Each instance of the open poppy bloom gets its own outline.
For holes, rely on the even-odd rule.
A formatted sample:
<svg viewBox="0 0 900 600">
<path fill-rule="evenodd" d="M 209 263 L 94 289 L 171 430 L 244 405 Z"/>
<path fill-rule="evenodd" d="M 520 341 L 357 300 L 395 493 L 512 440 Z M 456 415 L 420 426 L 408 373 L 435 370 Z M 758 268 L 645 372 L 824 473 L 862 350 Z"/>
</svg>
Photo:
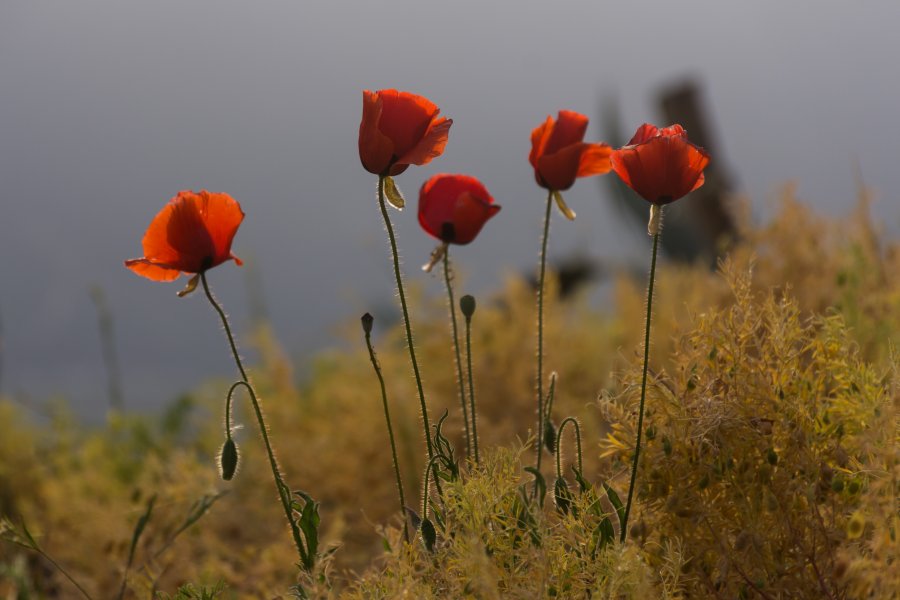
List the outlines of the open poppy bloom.
<svg viewBox="0 0 900 600">
<path fill-rule="evenodd" d="M 703 185 L 704 181 L 703 171 L 711 159 L 704 149 L 690 142 L 683 127 L 677 124 L 661 129 L 645 122 L 637 131 L 628 145 L 614 151 L 612 157 L 613 169 L 625 183 L 647 201 L 659 205 L 671 203 Z"/>
<path fill-rule="evenodd" d="M 411 93 L 389 89 L 372 92 L 364 89 L 362 119 L 359 132 L 359 151 L 362 164 L 371 173 L 383 176 L 395 176 L 406 170 L 410 164 L 422 165 L 441 155 L 446 145 L 452 120 L 438 116 L 440 109 L 428 99 Z"/>
<path fill-rule="evenodd" d="M 144 258 L 125 260 L 125 266 L 140 275 L 156 281 L 172 281 L 184 273 L 197 274 L 232 259 L 240 266 L 241 260 L 231 253 L 231 243 L 244 216 L 239 203 L 227 194 L 203 191 L 181 191 L 157 214 L 146 231 L 142 242 Z"/>
<path fill-rule="evenodd" d="M 425 231 L 442 242 L 463 245 L 472 242 L 486 222 L 501 210 L 482 183 L 473 177 L 466 175 L 439 174 L 431 177 L 421 186 L 418 213 L 419 222 Z"/>
<path fill-rule="evenodd" d="M 611 169 L 610 156 L 612 149 L 609 145 L 601 143 L 584 143 L 583 139 L 588 125 L 588 117 L 576 112 L 561 110 L 556 121 L 549 115 L 545 122 L 533 130 L 531 135 L 532 147 L 529 160 L 535 171 L 535 177 L 538 185 L 548 190 L 561 191 L 566 190 L 572 186 L 576 178 L 606 173 Z"/>
</svg>

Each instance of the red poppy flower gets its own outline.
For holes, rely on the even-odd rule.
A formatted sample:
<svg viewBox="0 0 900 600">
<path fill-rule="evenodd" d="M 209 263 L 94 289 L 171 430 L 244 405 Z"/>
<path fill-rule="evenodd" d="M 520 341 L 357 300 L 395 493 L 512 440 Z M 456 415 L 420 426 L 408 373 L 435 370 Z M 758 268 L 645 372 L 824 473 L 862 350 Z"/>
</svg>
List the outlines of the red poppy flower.
<svg viewBox="0 0 900 600">
<path fill-rule="evenodd" d="M 398 175 L 407 169 L 410 164 L 422 165 L 441 155 L 446 145 L 452 120 L 443 117 L 438 118 L 439 108 L 426 98 L 410 93 L 389 89 L 373 92 L 366 89 L 363 93 L 363 111 L 359 134 L 359 151 L 362 164 L 369 172 L 379 175 Z"/>
<path fill-rule="evenodd" d="M 487 221 L 501 210 L 484 186 L 476 178 L 466 175 L 439 174 L 432 177 L 424 183 L 420 191 L 418 216 L 420 224 L 426 232 L 443 242 L 461 245 L 470 243 L 477 235 Z"/>
<path fill-rule="evenodd" d="M 576 178 L 606 173 L 612 168 L 610 162 L 611 146 L 601 143 L 587 143 L 583 142 L 589 118 L 576 112 L 561 110 L 556 121 L 549 115 L 545 122 L 533 130 L 531 135 L 532 147 L 529 159 L 535 171 L 535 177 L 538 184 L 546 189 L 560 191 L 566 190 L 572 186 Z"/>
<path fill-rule="evenodd" d="M 149 226 L 142 241 L 144 257 L 125 261 L 125 266 L 140 275 L 156 281 L 172 281 L 183 273 L 199 273 L 232 259 L 239 265 L 243 262 L 231 253 L 232 240 L 244 216 L 239 204 L 228 194 L 203 191 L 197 193 L 190 191 L 181 191 L 158 213 Z"/>
<path fill-rule="evenodd" d="M 615 151 L 612 156 L 613 169 L 625 183 L 647 201 L 661 205 L 675 201 L 704 184 L 703 170 L 709 162 L 710 158 L 706 151 L 690 142 L 683 127 L 677 124 L 661 129 L 645 123 L 637 131 L 629 144 Z"/>
</svg>

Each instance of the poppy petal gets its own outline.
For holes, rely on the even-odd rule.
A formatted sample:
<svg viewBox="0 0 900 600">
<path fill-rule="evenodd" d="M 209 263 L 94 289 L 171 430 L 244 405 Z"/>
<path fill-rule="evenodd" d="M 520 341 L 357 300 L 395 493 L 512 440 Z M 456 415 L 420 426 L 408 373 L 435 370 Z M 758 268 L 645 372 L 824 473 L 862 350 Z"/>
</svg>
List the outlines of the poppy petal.
<svg viewBox="0 0 900 600">
<path fill-rule="evenodd" d="M 453 211 L 453 219 L 455 236 L 453 242 L 461 246 L 472 242 L 488 220 L 500 211 L 501 207 L 493 204 L 488 204 L 482 200 L 477 198 L 469 192 L 465 192 L 457 198 Z"/>
<path fill-rule="evenodd" d="M 149 259 L 142 258 L 140 259 L 131 259 L 125 261 L 125 266 L 139 275 L 155 281 L 162 281 L 160 282 L 172 281 L 178 278 L 181 274 L 181 270 L 163 264 L 151 262 Z"/>
<path fill-rule="evenodd" d="M 359 134 L 359 151 L 362 164 L 369 172 L 380 175 L 387 169 L 391 162 L 394 151 L 394 145 L 390 138 L 381 132 L 378 127 L 382 112 L 382 102 L 378 93 L 364 90 L 363 95 L 363 111 Z"/>
<path fill-rule="evenodd" d="M 561 110 L 558 114 L 558 118 L 554 124 L 552 131 L 543 150 L 544 154 L 553 154 L 564 148 L 574 144 L 582 142 L 588 126 L 588 119 L 586 116 L 576 112 L 567 110 Z"/>
<path fill-rule="evenodd" d="M 231 244 L 237 230 L 245 216 L 239 204 L 229 194 L 209 192 L 204 190 L 199 193 L 199 211 L 203 220 L 204 226 L 210 237 L 215 251 L 213 266 L 221 263 L 231 258 Z"/>
<path fill-rule="evenodd" d="M 690 191 L 693 191 L 697 189 L 702 186 L 705 182 L 705 174 L 701 173 L 693 187 L 692 187 Z"/>
<path fill-rule="evenodd" d="M 439 108 L 429 100 L 421 96 L 391 89 L 377 92 L 382 106 L 382 110 L 378 125 L 378 130 L 393 142 L 394 161 L 411 152 L 428 132 L 429 128 L 439 112 Z"/>
<path fill-rule="evenodd" d="M 554 190 L 565 190 L 570 188 L 577 177 L 605 173 L 611 169 L 610 156 L 612 149 L 604 144 L 594 144 L 579 142 L 568 146 L 555 153 L 542 156 L 538 162 L 538 170 L 547 187 Z"/>
<path fill-rule="evenodd" d="M 607 144 L 592 143 L 590 144 L 584 144 L 580 157 L 578 166 L 577 177 L 584 177 L 607 173 L 612 167 L 610 158 L 613 151 L 612 147 Z"/>
<path fill-rule="evenodd" d="M 442 154 L 448 141 L 450 127 L 453 123 L 452 119 L 442 118 L 435 121 L 416 145 L 408 152 L 398 159 L 398 164 L 407 164 L 423 165 Z"/>
<path fill-rule="evenodd" d="M 659 129 L 654 125 L 647 123 L 643 123 L 638 129 L 627 145 L 634 145 L 643 143 L 655 137 L 659 134 Z"/>
<path fill-rule="evenodd" d="M 532 166 L 536 169 L 538 160 L 544 153 L 545 147 L 553 128 L 553 120 L 551 116 L 548 116 L 544 123 L 535 128 L 532 132 L 531 136 L 532 148 L 529 156 L 529 160 Z"/>
</svg>

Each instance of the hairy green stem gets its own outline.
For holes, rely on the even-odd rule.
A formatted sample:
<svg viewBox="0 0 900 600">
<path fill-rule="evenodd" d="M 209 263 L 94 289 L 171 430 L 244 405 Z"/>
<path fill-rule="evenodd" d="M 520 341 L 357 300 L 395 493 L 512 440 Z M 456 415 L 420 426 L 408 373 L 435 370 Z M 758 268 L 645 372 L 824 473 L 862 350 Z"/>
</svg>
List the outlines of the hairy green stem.
<svg viewBox="0 0 900 600">
<path fill-rule="evenodd" d="M 312 568 L 315 557 L 308 556 L 300 535 L 300 531 L 292 512 L 290 488 L 286 485 L 280 472 L 269 437 L 267 427 L 258 398 L 250 382 L 239 355 L 227 316 L 221 306 L 214 298 L 208 285 L 205 270 L 200 275 L 204 291 L 207 298 L 220 317 L 237 367 L 240 373 L 243 383 L 248 391 L 265 447 L 278 494 L 292 533 L 293 539 L 302 563 L 308 570 Z"/>
<path fill-rule="evenodd" d="M 378 189 L 378 195 L 379 205 L 388 235 L 392 253 L 393 268 L 403 315 L 408 349 L 417 387 L 423 422 L 427 452 L 429 461 L 434 455 L 430 434 L 430 427 L 424 393 L 416 355 L 405 294 L 399 264 L 399 255 L 395 235 L 386 206 L 384 184 L 385 186 L 385 176 L 379 176 Z"/>
<path fill-rule="evenodd" d="M 480 463 L 477 428 L 477 417 L 475 395 L 473 379 L 471 339 L 471 316 L 467 314 L 465 319 L 466 329 L 466 348 L 470 406 L 472 442 L 474 451 L 474 455 L 476 464 Z"/>
<path fill-rule="evenodd" d="M 424 472 L 423 494 L 422 515 L 422 519 L 428 518 L 429 494 L 429 484 L 430 480 L 429 473 L 433 473 L 434 481 L 437 488 L 439 489 L 440 485 L 438 479 L 436 461 L 444 459 L 442 456 L 436 455 L 429 460 Z"/>
<path fill-rule="evenodd" d="M 552 190 L 548 192 L 543 228 L 539 267 L 539 275 L 537 293 L 537 371 L 536 375 L 537 401 L 537 415 L 538 413 L 536 448 L 536 470 L 540 471 L 543 448 L 542 444 L 544 411 L 543 406 L 543 308 L 546 259 L 553 194 Z M 537 492 L 537 482 L 533 491 Z"/>
<path fill-rule="evenodd" d="M 33 548 L 37 553 L 50 563 L 72 583 L 84 597 L 89 600 L 93 600 L 91 596 L 87 592 L 72 576 L 67 570 L 66 570 L 41 548 L 37 547 L 38 548 Z"/>
<path fill-rule="evenodd" d="M 456 314 L 456 307 L 452 288 L 449 259 L 449 247 L 447 247 L 443 254 L 443 266 L 444 278 L 448 295 L 451 320 L 452 333 L 459 392 L 462 411 L 464 419 L 464 427 L 466 446 L 466 452 L 467 456 L 472 456 L 472 440 L 470 432 L 469 420 L 465 392 L 461 356 L 459 344 L 458 329 Z"/>
<path fill-rule="evenodd" d="M 399 466 L 394 434 L 391 421 L 385 384 L 384 379 L 371 342 L 371 335 L 369 331 L 365 331 L 365 339 L 369 354 L 370 359 L 379 381 L 387 427 L 389 435 L 394 469 L 399 496 L 400 508 L 401 514 L 403 518 L 403 526 L 404 540 L 409 544 L 409 538 L 404 491 Z"/>
<path fill-rule="evenodd" d="M 651 317 L 656 265 L 659 239 L 660 234 L 658 230 L 653 235 L 653 240 L 651 264 L 647 296 L 647 304 L 645 324 L 643 366 L 636 442 L 626 506 L 621 526 L 620 541 L 624 543 L 627 536 L 627 524 L 631 509 L 639 461 L 646 393 L 650 339 Z"/>
<path fill-rule="evenodd" d="M 583 473 L 582 452 L 581 434 L 579 422 L 573 417 L 568 417 L 561 423 L 556 440 L 556 470 L 557 478 L 562 477 L 561 458 L 561 442 L 565 428 L 568 423 L 572 423 L 575 429 L 576 449 L 577 461 L 579 474 Z"/>
</svg>

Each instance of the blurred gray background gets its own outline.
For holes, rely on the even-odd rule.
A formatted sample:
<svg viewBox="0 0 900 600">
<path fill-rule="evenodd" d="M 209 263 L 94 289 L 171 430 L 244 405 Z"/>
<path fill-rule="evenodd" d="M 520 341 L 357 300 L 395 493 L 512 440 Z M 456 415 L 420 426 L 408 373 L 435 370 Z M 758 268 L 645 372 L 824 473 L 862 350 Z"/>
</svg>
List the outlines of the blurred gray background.
<svg viewBox="0 0 900 600">
<path fill-rule="evenodd" d="M 470 246 L 454 249 L 453 256 L 465 271 L 465 292 L 488 293 L 505 274 L 530 271 L 536 261 L 544 192 L 536 187 L 527 159 L 531 129 L 562 107 L 591 115 L 588 141 L 604 139 L 601 106 L 616 101 L 626 137 L 644 120 L 663 125 L 655 94 L 685 77 L 700 82 L 718 150 L 713 159 L 735 176 L 736 191 L 751 197 L 757 218 L 771 214 L 779 185 L 794 180 L 801 196 L 826 214 L 844 214 L 855 202 L 854 164 L 878 193 L 873 211 L 892 235 L 900 224 L 896 191 L 900 186 L 898 119 L 900 2 L 768 1 L 744 2 L 453 1 L 266 2 L 155 0 L 151 2 L 1 0 L 0 13 L 0 298 L 1 392 L 36 403 L 61 394 L 86 418 L 99 418 L 107 407 L 106 380 L 91 286 L 101 287 L 114 320 L 126 407 L 152 410 L 209 377 L 233 377 L 234 370 L 215 315 L 200 294 L 180 301 L 174 294 L 185 283 L 159 284 L 137 277 L 121 266 L 124 259 L 142 255 L 140 239 L 152 218 L 177 190 L 206 188 L 233 194 L 247 214 L 233 247 L 248 263 L 277 334 L 303 373 L 316 350 L 342 343 L 335 330 L 367 310 L 391 318 L 393 285 L 388 250 L 375 198 L 375 179 L 358 163 L 357 142 L 362 90 L 394 87 L 426 95 L 454 120 L 446 153 L 426 167 L 412 168 L 397 179 L 412 207 L 393 215 L 409 279 L 441 294 L 441 280 L 418 271 L 434 244 L 416 225 L 415 200 L 420 183 L 435 172 L 466 172 L 481 178 L 504 209 Z M 572 224 L 554 216 L 550 257 L 575 253 L 644 265 L 647 237 L 612 205 L 609 188 L 596 178 L 580 181 L 565 196 L 580 218 Z M 210 272 L 210 281 L 240 332 L 247 332 L 253 303 L 247 271 L 228 264 Z"/>
</svg>

